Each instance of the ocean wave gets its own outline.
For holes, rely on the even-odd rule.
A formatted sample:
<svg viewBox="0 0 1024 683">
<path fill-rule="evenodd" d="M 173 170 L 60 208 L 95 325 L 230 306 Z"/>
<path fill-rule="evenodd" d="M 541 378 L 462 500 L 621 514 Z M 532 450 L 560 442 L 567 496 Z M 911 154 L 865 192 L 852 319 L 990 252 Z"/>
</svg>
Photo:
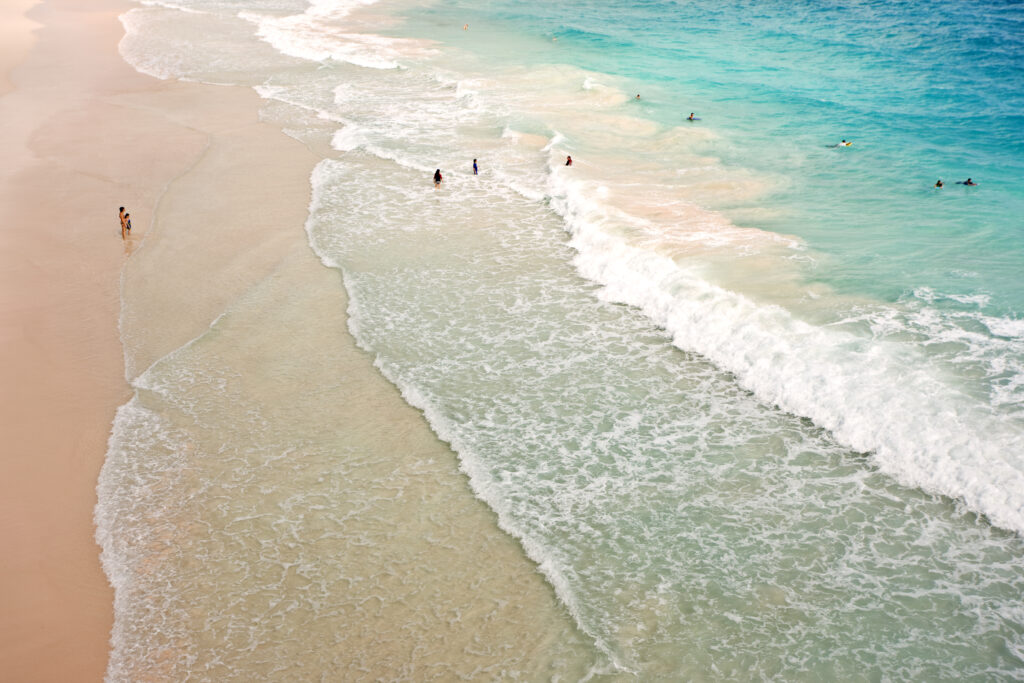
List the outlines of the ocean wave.
<svg viewBox="0 0 1024 683">
<path fill-rule="evenodd" d="M 682 349 L 699 353 L 736 375 L 741 384 L 765 402 L 816 422 L 853 450 L 872 453 L 880 468 L 902 483 L 964 500 L 972 508 L 986 515 L 996 525 L 1024 534 L 1024 503 L 1016 492 L 1024 491 L 1024 471 L 1006 455 L 1022 452 L 1024 432 L 1016 422 L 992 414 L 988 406 L 970 400 L 938 373 L 921 349 L 806 323 L 779 306 L 759 304 L 744 295 L 713 285 L 699 274 L 648 248 L 636 248 L 606 227 L 593 209 L 595 198 L 552 161 L 551 177 L 552 206 L 562 213 L 578 254 L 576 265 L 583 276 L 605 285 L 604 298 L 638 307 L 672 334 L 674 343 Z"/>
<path fill-rule="evenodd" d="M 358 1 L 337 6 L 332 3 L 316 2 L 303 14 L 280 17 L 241 11 L 238 16 L 256 25 L 256 35 L 285 55 L 316 62 L 332 60 L 375 69 L 397 69 L 403 59 L 420 59 L 435 53 L 430 41 L 398 38 L 354 31 L 342 21 L 358 7 L 369 5 L 374 3 Z"/>
</svg>

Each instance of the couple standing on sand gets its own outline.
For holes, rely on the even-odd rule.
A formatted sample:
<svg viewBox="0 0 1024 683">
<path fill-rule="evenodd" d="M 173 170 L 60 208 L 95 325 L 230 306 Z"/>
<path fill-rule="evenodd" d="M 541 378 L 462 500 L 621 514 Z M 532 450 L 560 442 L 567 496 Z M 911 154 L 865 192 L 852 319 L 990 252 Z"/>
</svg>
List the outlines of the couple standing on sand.
<svg viewBox="0 0 1024 683">
<path fill-rule="evenodd" d="M 125 211 L 125 207 L 119 207 L 119 214 L 121 225 L 121 235 L 124 240 L 129 233 L 130 235 L 131 227 L 130 214 Z"/>
</svg>

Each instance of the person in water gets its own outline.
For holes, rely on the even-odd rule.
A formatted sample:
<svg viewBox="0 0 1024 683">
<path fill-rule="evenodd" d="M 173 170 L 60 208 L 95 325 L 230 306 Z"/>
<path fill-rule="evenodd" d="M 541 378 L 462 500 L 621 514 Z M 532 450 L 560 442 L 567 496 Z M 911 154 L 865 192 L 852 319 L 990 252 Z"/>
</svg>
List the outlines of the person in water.
<svg viewBox="0 0 1024 683">
<path fill-rule="evenodd" d="M 836 146 L 843 147 L 848 147 L 852 145 L 852 142 L 849 142 L 844 139 Z"/>
<path fill-rule="evenodd" d="M 443 179 L 440 169 L 436 169 L 435 173 L 433 177 L 435 188 L 439 187 Z"/>
<path fill-rule="evenodd" d="M 571 156 L 567 156 L 566 163 L 565 161 L 565 166 L 572 166 L 573 162 L 573 161 Z"/>
<path fill-rule="evenodd" d="M 475 157 L 473 160 L 473 171 L 474 175 L 478 175 L 478 169 L 477 160 Z"/>
<path fill-rule="evenodd" d="M 126 232 L 130 234 L 132 227 L 130 219 L 130 214 L 126 212 L 124 215 L 124 228 Z"/>
<path fill-rule="evenodd" d="M 640 94 L 637 94 L 635 99 L 640 99 Z"/>
<path fill-rule="evenodd" d="M 943 187 L 943 183 L 940 178 L 935 184 L 934 187 L 937 188 L 941 188 Z"/>
<path fill-rule="evenodd" d="M 965 181 L 963 181 L 958 184 L 962 184 L 966 186 L 975 186 L 977 185 L 970 177 Z"/>
<path fill-rule="evenodd" d="M 693 121 L 695 120 L 695 116 L 693 112 L 691 112 L 688 118 L 689 121 Z"/>
<path fill-rule="evenodd" d="M 126 218 L 125 207 L 121 206 L 123 207 L 119 207 L 119 218 L 121 226 L 121 233 L 123 240 L 126 236 Z"/>
</svg>

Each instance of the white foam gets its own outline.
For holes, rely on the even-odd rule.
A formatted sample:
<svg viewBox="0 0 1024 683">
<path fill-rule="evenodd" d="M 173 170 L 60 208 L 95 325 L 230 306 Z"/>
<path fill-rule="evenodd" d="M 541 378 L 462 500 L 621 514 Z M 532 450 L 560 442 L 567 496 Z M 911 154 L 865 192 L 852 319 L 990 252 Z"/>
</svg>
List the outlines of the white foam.
<svg viewBox="0 0 1024 683">
<path fill-rule="evenodd" d="M 176 10 L 187 13 L 194 14 L 210 14 L 204 11 L 195 9 L 192 7 L 178 3 L 168 2 L 165 0 L 140 0 L 140 4 L 151 7 L 157 7 Z"/>
<path fill-rule="evenodd" d="M 459 469 L 465 473 L 475 496 L 488 505 L 498 515 L 498 527 L 521 542 L 527 556 L 534 561 L 580 629 L 592 638 L 616 668 L 622 671 L 630 671 L 629 667 L 619 659 L 610 644 L 599 634 L 588 628 L 588 620 L 582 618 L 582 611 L 572 583 L 560 564 L 553 558 L 543 540 L 535 538 L 528 528 L 516 522 L 518 517 L 512 510 L 512 501 L 504 495 L 499 482 L 495 481 L 484 460 L 476 456 L 470 443 L 460 437 L 459 425 L 449 419 L 443 410 L 426 396 L 413 384 L 404 380 L 379 354 L 375 354 L 374 364 L 387 379 L 398 388 L 405 402 L 422 411 L 432 430 L 456 452 L 460 454 Z M 367 317 L 361 309 L 362 304 L 358 296 L 359 289 L 341 268 L 346 289 L 349 293 L 348 322 L 349 330 L 359 345 L 369 353 L 375 353 L 374 349 L 366 344 L 360 322 Z"/>
<path fill-rule="evenodd" d="M 333 135 L 331 144 L 334 149 L 345 152 L 351 151 L 363 145 L 367 142 L 366 131 L 354 125 L 351 125 L 336 131 Z"/>
<path fill-rule="evenodd" d="M 139 452 L 161 452 L 171 459 L 180 459 L 188 445 L 160 416 L 142 406 L 136 396 L 117 409 L 108 443 L 108 450 L 97 484 L 97 503 L 93 511 L 97 543 L 101 548 L 100 561 L 114 591 L 114 622 L 111 634 L 111 649 L 106 676 L 106 680 L 133 680 L 136 660 L 144 660 L 146 643 L 139 641 L 135 622 L 141 620 L 151 623 L 158 618 L 168 629 L 175 620 L 166 614 L 153 614 L 153 601 L 163 597 L 151 594 L 154 568 L 151 555 L 160 544 L 162 530 L 153 525 L 159 511 L 152 510 L 152 490 L 170 486 L 176 477 L 174 465 L 167 466 L 164 475 L 139 466 L 134 459 Z M 186 620 L 178 619 L 175 629 L 183 640 L 186 634 L 180 632 Z"/>
<path fill-rule="evenodd" d="M 542 148 L 541 152 L 548 152 L 552 150 L 556 147 L 561 146 L 565 143 L 566 139 L 562 133 L 555 131 L 546 145 Z"/>
<path fill-rule="evenodd" d="M 257 25 L 256 35 L 285 55 L 316 62 L 332 60 L 375 69 L 394 69 L 399 67 L 401 59 L 420 59 L 435 53 L 429 41 L 397 38 L 348 30 L 342 20 L 358 7 L 373 3 L 357 0 L 351 3 L 335 6 L 331 3 L 316 2 L 303 14 L 281 17 L 242 12 L 237 16 Z"/>
<path fill-rule="evenodd" d="M 144 28 L 147 15 L 145 9 L 136 8 L 118 16 L 125 31 L 124 35 L 118 44 L 119 53 L 126 63 L 130 65 L 138 72 L 163 80 L 176 78 L 181 76 L 183 71 L 180 60 L 175 59 L 171 56 L 160 56 L 137 46 L 141 32 Z"/>
<path fill-rule="evenodd" d="M 993 334 L 997 336 L 1017 339 L 1024 342 L 1024 319 L 1001 318 L 997 317 L 985 316 L 981 320 L 991 332 Z"/>
<path fill-rule="evenodd" d="M 1018 425 L 999 418 L 961 394 L 929 362 L 919 349 L 803 323 L 781 307 L 757 304 L 742 295 L 717 287 L 652 249 L 632 246 L 615 231 L 616 222 L 608 212 L 595 209 L 596 196 L 557 168 L 552 172 L 552 205 L 564 214 L 578 256 L 575 263 L 584 276 L 605 285 L 605 298 L 634 305 L 672 333 L 675 345 L 701 354 L 735 374 L 743 385 L 764 401 L 815 421 L 852 449 L 874 453 L 881 468 L 905 484 L 957 497 L 988 516 L 994 524 L 1024 533 L 1024 471 L 1019 460 L 1008 457 L 1023 452 L 1024 434 Z"/>
</svg>

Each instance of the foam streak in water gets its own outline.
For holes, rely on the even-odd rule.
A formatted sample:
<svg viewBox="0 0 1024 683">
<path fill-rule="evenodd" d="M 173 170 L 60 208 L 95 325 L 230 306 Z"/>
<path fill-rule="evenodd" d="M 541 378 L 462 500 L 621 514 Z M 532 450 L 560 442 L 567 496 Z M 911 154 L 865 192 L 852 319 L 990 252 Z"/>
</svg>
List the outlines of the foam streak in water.
<svg viewBox="0 0 1024 683">
<path fill-rule="evenodd" d="M 1024 472 L 1006 456 L 1022 452 L 1024 436 L 1014 425 L 994 417 L 943 382 L 916 349 L 804 323 L 777 306 L 758 305 L 742 295 L 714 286 L 663 256 L 627 245 L 592 219 L 591 202 L 553 161 L 550 189 L 572 235 L 580 273 L 606 286 L 605 297 L 636 306 L 671 332 L 679 348 L 696 351 L 737 375 L 742 383 L 762 399 L 795 414 L 811 418 L 853 449 L 874 452 L 881 467 L 905 484 L 963 499 L 974 509 L 984 513 L 996 524 L 1024 534 Z"/>
</svg>

